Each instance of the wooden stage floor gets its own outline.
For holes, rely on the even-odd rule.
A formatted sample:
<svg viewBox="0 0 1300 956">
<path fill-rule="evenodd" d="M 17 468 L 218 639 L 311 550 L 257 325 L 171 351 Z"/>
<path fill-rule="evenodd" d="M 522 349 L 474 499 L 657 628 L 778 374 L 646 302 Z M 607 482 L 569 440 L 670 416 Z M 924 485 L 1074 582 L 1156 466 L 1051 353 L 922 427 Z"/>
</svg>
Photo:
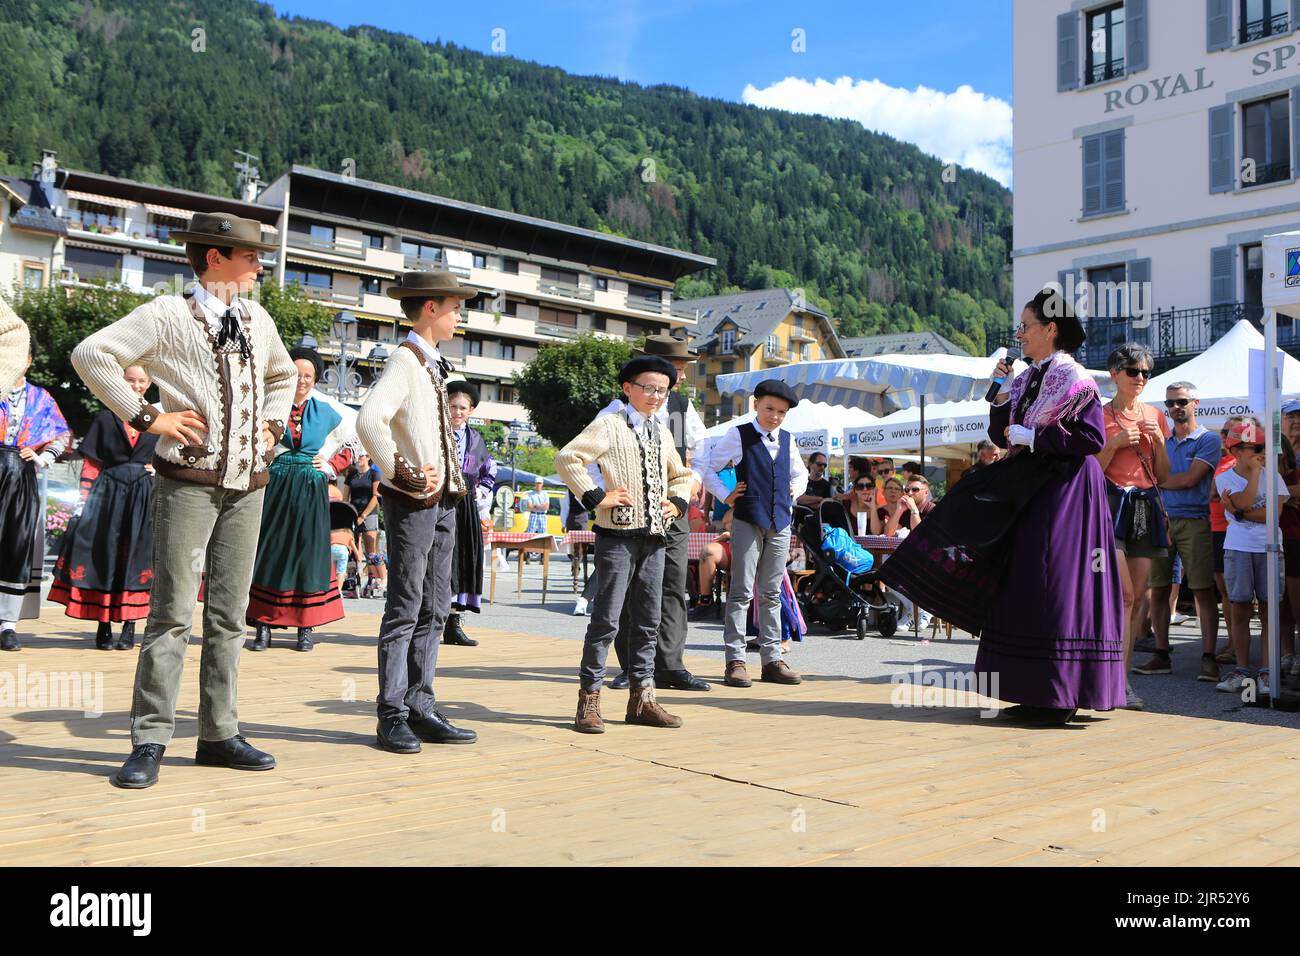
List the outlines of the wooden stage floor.
<svg viewBox="0 0 1300 956">
<path fill-rule="evenodd" d="M 480 733 L 475 747 L 430 746 L 415 756 L 390 755 L 373 747 L 376 617 L 353 614 L 306 655 L 280 646 L 241 658 L 242 732 L 278 757 L 278 770 L 251 774 L 193 764 L 199 647 L 191 644 L 181 701 L 179 736 L 166 751 L 160 784 L 146 791 L 118 791 L 107 779 L 128 751 L 127 714 L 136 654 L 94 651 L 88 631 L 47 610 L 45 620 L 32 625 L 22 653 L 0 655 L 0 685 L 23 693 L 0 703 L 0 860 L 9 865 L 367 864 L 372 865 L 526 864 L 1014 865 L 1275 864 L 1300 862 L 1300 751 L 1294 729 L 1124 711 L 1070 729 L 1030 730 L 978 717 L 975 697 L 947 707 L 896 707 L 890 682 L 807 675 L 802 686 L 661 693 L 661 701 L 686 721 L 679 731 L 623 726 L 626 692 L 604 691 L 607 734 L 585 737 L 570 730 L 576 699 L 579 642 L 478 629 L 478 648 L 443 647 L 437 688 L 447 716 Z M 82 669 L 103 674 L 102 717 L 32 698 L 42 679 Z M 691 661 L 703 677 L 721 678 L 716 657 Z"/>
</svg>

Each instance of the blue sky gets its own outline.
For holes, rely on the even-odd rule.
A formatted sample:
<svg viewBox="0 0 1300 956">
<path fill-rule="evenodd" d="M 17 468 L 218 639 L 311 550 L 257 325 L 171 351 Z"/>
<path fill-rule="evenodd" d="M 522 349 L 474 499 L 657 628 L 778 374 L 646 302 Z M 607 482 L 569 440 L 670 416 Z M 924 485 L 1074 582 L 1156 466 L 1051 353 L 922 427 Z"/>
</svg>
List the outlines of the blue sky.
<svg viewBox="0 0 1300 956">
<path fill-rule="evenodd" d="M 394 0 L 271 0 L 276 11 L 327 21 L 343 27 L 368 24 L 430 40 L 440 39 L 492 54 L 495 29 L 508 54 L 581 74 L 610 75 L 648 85 L 665 82 L 721 99 L 854 118 L 871 127 L 916 144 L 939 158 L 980 169 L 1010 183 L 1011 0 L 928 0 L 782 3 L 757 0 L 549 0 L 439 4 Z"/>
</svg>

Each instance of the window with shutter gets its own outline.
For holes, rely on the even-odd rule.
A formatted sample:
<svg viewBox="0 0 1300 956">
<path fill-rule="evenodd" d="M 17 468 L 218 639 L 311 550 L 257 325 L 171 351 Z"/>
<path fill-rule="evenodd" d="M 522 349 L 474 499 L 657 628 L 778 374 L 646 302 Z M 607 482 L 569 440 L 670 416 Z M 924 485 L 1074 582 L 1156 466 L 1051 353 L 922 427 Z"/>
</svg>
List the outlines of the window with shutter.
<svg viewBox="0 0 1300 956">
<path fill-rule="evenodd" d="M 1209 149 L 1210 193 L 1230 192 L 1235 186 L 1235 154 L 1233 130 L 1233 104 L 1227 104 L 1211 108 L 1209 112 Z"/>
<path fill-rule="evenodd" d="M 1084 216 L 1097 215 L 1102 211 L 1102 144 L 1100 135 L 1084 137 L 1082 144 L 1083 156 L 1083 205 L 1082 210 Z"/>
<path fill-rule="evenodd" d="M 1232 45 L 1232 0 L 1207 0 L 1207 51 L 1211 52 L 1228 48 Z"/>
<path fill-rule="evenodd" d="M 1103 134 L 1103 212 L 1121 212 L 1125 207 L 1125 171 L 1124 158 L 1125 130 L 1119 129 Z"/>
<path fill-rule="evenodd" d="M 1211 248 L 1210 292 L 1212 306 L 1235 303 L 1236 299 L 1235 262 L 1235 248 L 1231 246 Z"/>
<path fill-rule="evenodd" d="M 1078 36 L 1080 16 L 1076 11 L 1058 15 L 1057 22 L 1058 65 L 1058 92 L 1077 89 L 1079 85 L 1079 40 Z"/>
</svg>

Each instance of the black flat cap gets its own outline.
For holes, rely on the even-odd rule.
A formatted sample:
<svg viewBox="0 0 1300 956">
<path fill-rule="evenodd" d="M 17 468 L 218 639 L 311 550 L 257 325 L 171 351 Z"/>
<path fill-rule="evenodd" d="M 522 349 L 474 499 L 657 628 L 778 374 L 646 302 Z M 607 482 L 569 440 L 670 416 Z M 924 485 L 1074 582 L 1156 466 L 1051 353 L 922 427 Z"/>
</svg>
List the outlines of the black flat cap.
<svg viewBox="0 0 1300 956">
<path fill-rule="evenodd" d="M 800 400 L 794 391 L 785 383 L 776 379 L 768 379 L 759 383 L 754 390 L 754 397 L 756 401 L 764 397 L 773 397 L 786 401 L 791 409 L 798 404 Z"/>
<path fill-rule="evenodd" d="M 315 369 L 316 382 L 320 382 L 323 372 L 323 361 L 317 350 L 304 346 L 297 346 L 289 351 L 291 359 L 295 361 L 304 360 L 311 362 Z"/>
<path fill-rule="evenodd" d="M 470 382 L 464 380 L 448 381 L 446 387 L 449 399 L 452 395 L 461 394 L 468 396 L 472 406 L 477 406 L 480 402 L 480 391 L 477 386 Z"/>
<path fill-rule="evenodd" d="M 675 367 L 665 358 L 654 355 L 647 355 L 632 359 L 622 366 L 619 373 L 619 384 L 625 383 L 633 380 L 638 376 L 644 373 L 651 372 L 666 375 L 669 380 L 669 389 L 675 387 L 677 380 L 677 373 Z"/>
</svg>

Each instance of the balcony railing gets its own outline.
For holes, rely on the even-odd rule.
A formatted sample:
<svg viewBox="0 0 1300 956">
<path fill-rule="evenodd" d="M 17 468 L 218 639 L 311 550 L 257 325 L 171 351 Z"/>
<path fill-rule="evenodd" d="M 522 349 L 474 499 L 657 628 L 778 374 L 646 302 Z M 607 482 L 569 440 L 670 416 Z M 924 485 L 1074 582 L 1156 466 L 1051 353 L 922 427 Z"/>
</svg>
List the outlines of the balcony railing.
<svg viewBox="0 0 1300 956">
<path fill-rule="evenodd" d="M 559 325 L 548 323 L 538 322 L 536 325 L 536 330 L 538 334 L 570 339 L 575 339 L 580 335 L 580 331 L 577 327 Z"/>
<path fill-rule="evenodd" d="M 590 288 L 585 288 L 575 284 L 562 281 L 538 278 L 538 291 L 543 294 L 556 295 L 587 301 L 593 301 L 595 296 L 594 290 Z"/>
<path fill-rule="evenodd" d="M 469 278 L 472 269 L 461 266 L 449 264 L 443 254 L 429 257 L 413 256 L 408 254 L 404 256 L 404 269 L 412 271 L 448 271 L 463 278 Z"/>
<path fill-rule="evenodd" d="M 662 300 L 653 300 L 638 296 L 629 295 L 627 299 L 627 306 L 640 311 L 644 311 L 656 314 L 664 314 L 664 306 Z"/>
<path fill-rule="evenodd" d="M 1112 350 L 1127 341 L 1145 344 L 1154 354 L 1156 371 L 1164 371 L 1206 350 L 1243 319 L 1262 331 L 1263 306 L 1258 303 L 1233 303 L 1193 309 L 1157 311 L 1145 319 L 1093 319 L 1086 322 L 1087 340 L 1076 356 L 1089 368 L 1104 369 Z M 1300 354 L 1300 324 L 1290 316 L 1279 313 L 1277 324 L 1278 346 L 1293 354 Z"/>
<path fill-rule="evenodd" d="M 1125 62 L 1123 57 L 1091 64 L 1087 71 L 1085 82 L 1089 85 L 1102 82 L 1123 76 Z"/>
<path fill-rule="evenodd" d="M 337 240 L 328 240 L 316 238 L 309 235 L 290 230 L 286 240 L 289 246 L 357 259 L 365 259 L 365 250 L 359 242 L 349 243 L 341 243 Z"/>
<path fill-rule="evenodd" d="M 1247 189 L 1256 186 L 1285 181 L 1291 178 L 1292 171 L 1290 162 L 1256 165 L 1249 180 L 1246 175 L 1249 167 L 1243 168 L 1241 187 Z"/>
<path fill-rule="evenodd" d="M 327 301 L 356 306 L 360 306 L 362 302 L 361 294 L 343 292 L 335 289 L 311 285 L 302 286 L 304 294 L 309 298 L 320 301 Z"/>
<path fill-rule="evenodd" d="M 1241 44 L 1288 32 L 1289 14 L 1285 11 L 1271 17 L 1244 22 L 1241 28 Z"/>
<path fill-rule="evenodd" d="M 800 357 L 799 353 L 793 350 L 774 347 L 769 344 L 765 344 L 764 349 L 764 355 L 768 360 L 787 363 L 791 363 L 800 361 Z"/>
</svg>

